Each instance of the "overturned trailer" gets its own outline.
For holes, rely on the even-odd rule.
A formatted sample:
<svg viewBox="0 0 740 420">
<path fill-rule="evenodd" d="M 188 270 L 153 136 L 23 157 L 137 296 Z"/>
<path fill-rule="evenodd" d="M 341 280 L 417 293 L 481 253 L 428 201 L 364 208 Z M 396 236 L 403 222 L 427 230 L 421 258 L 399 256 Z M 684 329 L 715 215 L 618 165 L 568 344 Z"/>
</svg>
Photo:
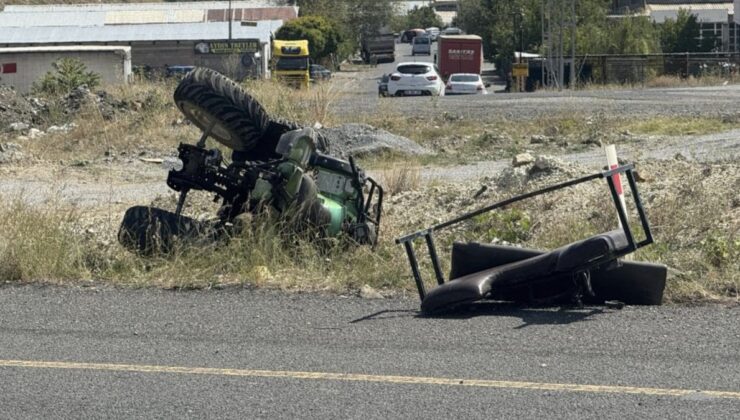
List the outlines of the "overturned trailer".
<svg viewBox="0 0 740 420">
<path fill-rule="evenodd" d="M 577 304 L 615 302 L 619 304 L 648 305 L 661 305 L 667 272 L 666 266 L 656 264 L 626 261 L 619 259 L 653 242 L 653 236 L 637 188 L 633 171 L 634 166 L 630 164 L 565 182 L 505 200 L 451 220 L 398 238 L 396 242 L 404 246 L 421 301 L 422 313 L 434 313 L 485 300 L 521 302 L 531 304 L 567 302 Z M 621 227 L 615 230 L 599 234 L 550 251 L 540 251 L 515 247 L 475 243 L 455 243 L 452 248 L 450 280 L 445 282 L 434 240 L 434 233 L 477 216 L 529 198 L 597 179 L 605 179 L 611 193 Z M 626 175 L 641 225 L 642 239 L 637 240 L 620 199 L 621 185 L 620 174 Z M 427 292 L 414 247 L 414 242 L 424 238 L 437 282 L 437 286 Z"/>
</svg>

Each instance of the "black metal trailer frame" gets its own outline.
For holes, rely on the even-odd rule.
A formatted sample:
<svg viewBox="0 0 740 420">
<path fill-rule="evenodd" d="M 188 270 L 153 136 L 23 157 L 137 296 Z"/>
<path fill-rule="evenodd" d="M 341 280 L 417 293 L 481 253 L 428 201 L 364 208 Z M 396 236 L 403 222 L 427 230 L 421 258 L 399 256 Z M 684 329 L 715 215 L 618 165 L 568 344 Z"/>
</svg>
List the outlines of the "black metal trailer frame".
<svg viewBox="0 0 740 420">
<path fill-rule="evenodd" d="M 633 164 L 627 164 L 616 168 L 585 176 L 510 198 L 425 229 L 420 230 L 396 239 L 396 243 L 404 246 L 418 291 L 420 299 L 423 301 L 427 293 L 417 260 L 414 243 L 417 239 L 424 238 L 433 267 L 438 286 L 445 284 L 445 279 L 441 269 L 434 239 L 434 233 L 479 215 L 502 208 L 517 202 L 576 185 L 599 179 L 605 179 L 610 191 L 613 202 L 628 245 L 607 257 L 589 261 L 580 268 L 586 270 L 607 264 L 642 247 L 654 242 L 650 227 L 638 190 L 636 183 Z M 645 237 L 641 241 L 636 241 L 625 210 L 622 206 L 618 191 L 622 188 L 616 184 L 615 179 L 619 179 L 620 174 L 626 175 L 629 186 Z"/>
</svg>

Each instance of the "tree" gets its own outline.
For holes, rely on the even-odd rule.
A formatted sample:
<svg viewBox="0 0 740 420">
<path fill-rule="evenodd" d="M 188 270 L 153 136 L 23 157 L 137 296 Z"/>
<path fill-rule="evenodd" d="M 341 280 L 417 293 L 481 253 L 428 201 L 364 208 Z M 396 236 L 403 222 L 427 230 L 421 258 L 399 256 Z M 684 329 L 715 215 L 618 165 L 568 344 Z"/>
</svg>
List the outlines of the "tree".
<svg viewBox="0 0 740 420">
<path fill-rule="evenodd" d="M 363 34 L 376 34 L 382 27 L 390 26 L 393 16 L 394 8 L 392 0 L 296 0 L 296 5 L 300 7 L 300 13 L 301 17 L 314 16 L 319 16 L 333 23 L 339 34 L 338 55 L 342 59 L 355 53 L 359 47 L 360 39 Z"/>
<path fill-rule="evenodd" d="M 603 52 L 609 54 L 647 54 L 660 52 L 660 45 L 655 28 L 650 19 L 646 16 L 635 16 L 622 18 L 612 22 L 608 31 L 608 37 Z"/>
<path fill-rule="evenodd" d="M 406 19 L 406 28 L 417 28 L 442 27 L 443 23 L 440 17 L 435 13 L 434 9 L 428 6 L 424 6 L 420 7 L 415 7 L 407 12 Z"/>
<path fill-rule="evenodd" d="M 483 39 L 486 57 L 502 59 L 503 56 L 512 56 L 515 49 L 519 49 L 520 41 L 524 46 L 525 51 L 537 51 L 545 53 L 546 46 L 542 45 L 542 23 L 544 10 L 546 21 L 552 22 L 554 30 L 553 37 L 563 34 L 564 52 L 569 52 L 571 46 L 570 23 L 573 18 L 571 11 L 571 0 L 461 0 L 459 4 L 458 24 L 469 33 L 480 35 Z M 607 17 L 612 0 L 578 0 L 576 4 L 576 54 L 633 53 L 646 53 L 659 52 L 658 34 L 647 17 L 625 17 L 613 19 Z M 523 42 L 518 39 L 523 36 Z"/>
<path fill-rule="evenodd" d="M 672 53 L 691 52 L 708 52 L 715 48 L 716 39 L 707 37 L 700 40 L 700 26 L 695 15 L 684 9 L 680 9 L 676 19 L 666 19 L 664 23 L 660 26 L 660 43 L 664 52 Z"/>
<path fill-rule="evenodd" d="M 290 40 L 297 40 L 304 39 L 308 40 L 309 44 L 310 55 L 313 60 L 318 61 L 336 53 L 342 40 L 342 37 L 334 23 L 321 16 L 302 16 L 285 24 L 277 31 L 275 35 L 277 39 Z"/>
<path fill-rule="evenodd" d="M 501 70 L 508 71 L 515 51 L 523 46 L 525 51 L 539 50 L 541 42 L 541 0 L 459 0 L 459 10 L 456 22 L 467 33 L 481 36 L 483 41 L 484 53 L 487 58 L 493 59 Z"/>
</svg>

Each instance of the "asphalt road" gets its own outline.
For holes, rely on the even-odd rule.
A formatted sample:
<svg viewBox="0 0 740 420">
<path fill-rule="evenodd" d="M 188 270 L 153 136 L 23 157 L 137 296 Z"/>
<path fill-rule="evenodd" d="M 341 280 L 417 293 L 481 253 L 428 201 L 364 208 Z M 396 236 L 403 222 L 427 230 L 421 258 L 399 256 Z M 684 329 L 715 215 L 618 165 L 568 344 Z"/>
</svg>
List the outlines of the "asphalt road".
<svg viewBox="0 0 740 420">
<path fill-rule="evenodd" d="M 190 292 L 9 286 L 0 287 L 0 419 L 72 418 L 426 418 L 737 418 L 740 408 L 740 307 L 629 307 L 619 311 L 594 308 L 564 310 L 482 306 L 453 318 L 418 318 L 416 299 L 373 300 L 305 294 L 294 295 L 242 289 Z"/>
<path fill-rule="evenodd" d="M 347 116 L 395 113 L 409 117 L 423 118 L 444 115 L 448 115 L 479 121 L 520 121 L 529 119 L 580 115 L 603 116 L 608 118 L 691 117 L 708 117 L 736 118 L 740 110 L 740 85 L 701 87 L 634 88 L 624 87 L 598 87 L 581 90 L 542 90 L 532 93 L 502 93 L 503 85 L 494 85 L 488 89 L 490 95 L 464 95 L 435 98 L 425 97 L 411 97 L 377 98 L 377 81 L 382 74 L 391 73 L 399 62 L 414 61 L 432 62 L 433 56 L 411 56 L 409 44 L 396 44 L 396 63 L 384 63 L 364 71 L 348 73 L 336 73 L 333 82 L 343 94 L 333 105 L 337 114 Z"/>
</svg>

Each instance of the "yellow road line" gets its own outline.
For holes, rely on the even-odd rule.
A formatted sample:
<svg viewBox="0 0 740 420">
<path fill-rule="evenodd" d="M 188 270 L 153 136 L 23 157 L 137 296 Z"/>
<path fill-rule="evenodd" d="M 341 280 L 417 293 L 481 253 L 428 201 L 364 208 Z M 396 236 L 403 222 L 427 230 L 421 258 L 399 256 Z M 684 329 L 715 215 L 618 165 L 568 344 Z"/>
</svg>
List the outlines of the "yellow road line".
<svg viewBox="0 0 740 420">
<path fill-rule="evenodd" d="M 146 365 L 95 363 L 63 362 L 24 360 L 0 360 L 0 367 L 85 370 L 148 373 L 158 373 L 247 377 L 342 381 L 451 386 L 549 391 L 596 393 L 611 394 L 635 394 L 639 395 L 681 397 L 699 393 L 704 397 L 740 400 L 740 392 L 730 391 L 696 390 L 621 386 L 513 381 L 406 376 L 374 375 L 343 373 L 262 370 Z"/>
</svg>

